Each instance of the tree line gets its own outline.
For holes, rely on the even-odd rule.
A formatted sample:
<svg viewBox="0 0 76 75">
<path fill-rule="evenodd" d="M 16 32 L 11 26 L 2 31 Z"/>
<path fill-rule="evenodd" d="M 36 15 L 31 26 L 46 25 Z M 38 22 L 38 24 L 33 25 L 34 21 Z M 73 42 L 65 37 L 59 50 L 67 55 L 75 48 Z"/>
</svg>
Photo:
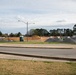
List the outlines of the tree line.
<svg viewBox="0 0 76 75">
<path fill-rule="evenodd" d="M 73 36 L 73 30 L 69 29 L 55 29 L 48 31 L 45 29 L 41 29 L 43 28 L 39 29 L 32 29 L 30 30 L 28 35 L 31 36 L 35 35 L 42 36 Z"/>
<path fill-rule="evenodd" d="M 0 30 L 0 37 L 18 37 L 22 35 L 21 32 L 15 33 L 10 33 L 8 36 L 8 33 L 3 34 Z"/>
<path fill-rule="evenodd" d="M 27 32 L 29 33 L 24 35 L 25 36 L 32 36 L 36 35 L 41 36 L 71 36 L 76 35 L 76 23 L 73 28 L 74 29 L 68 29 L 70 28 L 66 29 L 58 29 L 60 28 L 56 29 L 52 29 L 48 31 L 48 30 L 42 28 L 38 29 L 40 28 L 35 29 L 31 29 Z M 18 37 L 22 35 L 21 32 L 15 33 L 16 34 L 12 33 L 8 34 L 10 35 L 6 34 L 3 34 L 0 30 L 0 36 L 3 37 L 8 37 L 6 36 L 13 37 Z"/>
<path fill-rule="evenodd" d="M 31 29 L 28 33 L 28 35 L 32 36 L 32 35 L 45 36 L 71 36 L 76 35 L 76 23 L 73 28 L 74 29 L 68 29 L 70 28 L 66 29 L 59 29 L 61 28 L 56 29 L 52 29 L 49 31 L 45 30 L 47 29 L 41 29 L 43 28 L 39 29 Z"/>
</svg>

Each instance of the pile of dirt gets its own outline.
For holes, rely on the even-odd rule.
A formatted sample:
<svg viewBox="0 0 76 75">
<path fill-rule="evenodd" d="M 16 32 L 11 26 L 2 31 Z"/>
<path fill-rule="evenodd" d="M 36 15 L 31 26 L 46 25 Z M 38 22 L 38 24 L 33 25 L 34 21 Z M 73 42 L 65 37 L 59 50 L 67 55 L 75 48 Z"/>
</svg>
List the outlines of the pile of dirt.
<svg viewBox="0 0 76 75">
<path fill-rule="evenodd" d="M 45 41 L 46 42 L 56 42 L 69 43 L 76 43 L 76 38 L 72 38 L 64 37 L 62 38 L 50 38 Z"/>
<path fill-rule="evenodd" d="M 60 38 L 50 38 L 45 41 L 46 42 L 62 42 L 62 39 Z"/>
<path fill-rule="evenodd" d="M 73 38 L 64 38 L 63 41 L 65 43 L 76 43 L 76 37 L 75 39 Z"/>
<path fill-rule="evenodd" d="M 33 40 L 40 39 L 40 36 L 36 35 L 32 36 L 32 38 Z"/>
</svg>

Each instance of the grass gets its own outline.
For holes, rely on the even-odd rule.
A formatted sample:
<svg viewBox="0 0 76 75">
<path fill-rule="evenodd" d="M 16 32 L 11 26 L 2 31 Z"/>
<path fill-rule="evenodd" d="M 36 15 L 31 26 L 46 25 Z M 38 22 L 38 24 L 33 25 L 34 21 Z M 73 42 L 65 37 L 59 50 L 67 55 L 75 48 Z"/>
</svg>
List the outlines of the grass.
<svg viewBox="0 0 76 75">
<path fill-rule="evenodd" d="M 10 44 L 8 43 L 13 44 L 68 44 L 70 43 L 65 43 L 53 42 L 41 42 L 39 41 L 40 42 L 36 41 L 30 41 L 26 42 L 28 41 L 22 42 L 17 41 L 11 42 L 6 42 L 8 41 L 4 42 L 6 41 L 0 41 L 0 43 L 6 43 Z"/>
<path fill-rule="evenodd" d="M 3 60 L 5 59 L 0 59 L 0 75 L 76 75 L 76 63 L 72 62 L 68 63 L 70 62 L 67 63 L 61 62 L 46 62 L 34 61 L 30 61 L 16 60 L 5 60 L 7 59 Z"/>
</svg>

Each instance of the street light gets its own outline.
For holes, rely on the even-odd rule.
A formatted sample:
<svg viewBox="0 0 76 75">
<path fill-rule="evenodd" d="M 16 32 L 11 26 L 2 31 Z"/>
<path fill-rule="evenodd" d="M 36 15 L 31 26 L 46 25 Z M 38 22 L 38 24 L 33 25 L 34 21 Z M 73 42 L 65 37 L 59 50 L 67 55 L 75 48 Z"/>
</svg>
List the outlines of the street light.
<svg viewBox="0 0 76 75">
<path fill-rule="evenodd" d="M 21 21 L 23 20 L 19 20 L 17 21 L 22 22 L 26 24 L 27 26 L 27 43 L 28 41 L 28 24 L 34 24 L 36 23 L 32 23 Z"/>
</svg>

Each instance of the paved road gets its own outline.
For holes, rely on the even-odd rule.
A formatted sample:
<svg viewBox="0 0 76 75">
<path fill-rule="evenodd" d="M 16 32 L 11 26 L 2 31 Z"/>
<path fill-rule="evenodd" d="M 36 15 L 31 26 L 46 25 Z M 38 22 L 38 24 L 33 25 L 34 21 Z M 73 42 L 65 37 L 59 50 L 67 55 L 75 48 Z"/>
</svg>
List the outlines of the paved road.
<svg viewBox="0 0 76 75">
<path fill-rule="evenodd" d="M 0 47 L 0 54 L 1 52 L 12 53 L 19 54 L 28 55 L 32 55 L 41 56 L 52 57 L 56 57 L 69 58 L 75 58 L 76 60 L 76 50 L 74 49 L 39 49 L 35 48 L 37 49 L 33 48 L 35 49 L 31 48 L 12 48 L 4 47 Z"/>
</svg>

